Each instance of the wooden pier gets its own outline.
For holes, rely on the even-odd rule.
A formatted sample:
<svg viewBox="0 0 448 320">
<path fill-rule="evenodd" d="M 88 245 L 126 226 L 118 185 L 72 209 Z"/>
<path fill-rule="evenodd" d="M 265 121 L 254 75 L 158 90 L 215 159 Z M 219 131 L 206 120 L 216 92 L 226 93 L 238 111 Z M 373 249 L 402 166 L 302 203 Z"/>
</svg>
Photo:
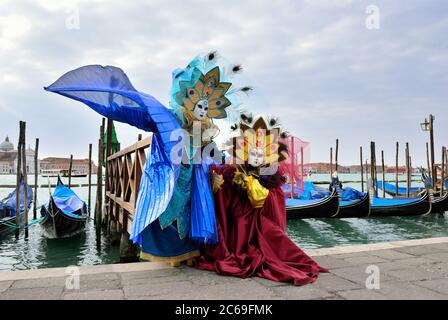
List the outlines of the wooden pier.
<svg viewBox="0 0 448 320">
<path fill-rule="evenodd" d="M 152 140 L 152 133 L 142 140 L 139 136 L 139 141 L 134 144 L 107 157 L 106 164 L 105 199 L 106 207 L 104 221 L 108 221 L 110 233 L 121 233 L 120 247 L 129 247 L 131 251 L 135 251 L 129 241 L 129 236 L 131 229 L 140 183 L 146 160 L 146 156 Z M 130 254 L 128 253 L 123 253 L 122 257 Z"/>
</svg>

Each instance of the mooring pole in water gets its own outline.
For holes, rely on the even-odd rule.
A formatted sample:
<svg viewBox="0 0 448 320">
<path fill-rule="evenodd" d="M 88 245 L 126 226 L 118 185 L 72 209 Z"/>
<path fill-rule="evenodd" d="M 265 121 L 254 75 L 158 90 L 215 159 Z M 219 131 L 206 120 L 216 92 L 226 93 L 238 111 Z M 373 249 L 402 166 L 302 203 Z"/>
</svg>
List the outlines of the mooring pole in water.
<svg viewBox="0 0 448 320">
<path fill-rule="evenodd" d="M 434 117 L 431 113 L 429 116 L 429 123 L 430 139 L 431 163 L 431 167 L 433 179 L 432 180 L 433 190 L 435 193 L 436 189 L 437 179 L 437 174 L 435 164 L 434 142 Z"/>
<path fill-rule="evenodd" d="M 374 186 L 377 197 L 378 195 L 378 183 L 377 174 L 378 176 L 377 170 L 376 153 L 376 146 L 374 141 L 373 144 L 373 162 L 374 182 Z"/>
<path fill-rule="evenodd" d="M 89 159 L 88 178 L 88 214 L 90 218 L 91 212 L 91 183 L 92 165 L 92 144 L 89 144 Z"/>
<path fill-rule="evenodd" d="M 374 180 L 373 163 L 373 143 L 371 140 L 370 145 L 370 177 L 372 184 L 373 189 L 374 187 Z"/>
<path fill-rule="evenodd" d="M 442 150 L 442 156 L 441 173 L 441 189 L 440 196 L 442 196 L 444 192 L 444 188 L 445 172 L 445 148 L 443 145 Z"/>
<path fill-rule="evenodd" d="M 360 164 L 361 180 L 361 191 L 364 192 L 364 174 L 363 163 L 362 146 L 360 146 Z"/>
<path fill-rule="evenodd" d="M 381 150 L 382 166 L 382 173 L 383 189 L 382 187 L 383 191 L 383 197 L 384 199 L 386 195 L 385 192 L 385 173 L 384 156 L 384 152 L 385 151 Z"/>
<path fill-rule="evenodd" d="M 396 190 L 395 195 L 398 196 L 398 184 L 399 180 L 398 173 L 399 175 L 398 171 L 399 149 L 399 142 L 396 142 L 396 146 L 395 169 L 395 188 Z"/>
<path fill-rule="evenodd" d="M 39 142 L 39 138 L 36 138 L 35 148 L 34 165 L 34 174 L 35 172 L 34 181 L 34 191 L 33 210 L 33 219 L 35 220 L 37 217 L 37 199 L 38 179 L 39 170 L 38 161 L 38 156 Z"/>
<path fill-rule="evenodd" d="M 71 153 L 70 158 L 69 166 L 68 179 L 68 187 L 70 190 L 71 186 L 71 182 L 72 172 L 73 160 L 73 156 Z"/>
<path fill-rule="evenodd" d="M 294 145 L 294 137 L 291 136 L 291 165 L 293 172 L 295 168 L 295 162 L 296 164 Z M 293 174 L 291 176 L 291 182 L 290 180 L 291 188 L 290 197 L 291 199 L 294 198 L 294 171 Z"/>
<path fill-rule="evenodd" d="M 303 151 L 303 147 L 300 148 L 301 158 L 301 175 L 302 183 L 301 188 L 304 189 L 304 160 Z"/>
<path fill-rule="evenodd" d="M 338 169 L 338 151 L 339 141 L 340 140 L 336 139 L 336 143 L 335 156 L 335 170 L 337 173 Z"/>
<path fill-rule="evenodd" d="M 108 191 L 110 190 L 109 171 L 108 165 L 107 163 L 107 159 L 111 154 L 111 146 L 112 132 L 113 122 L 110 118 L 107 121 L 107 125 L 106 146 L 106 156 L 104 161 L 105 163 L 105 190 Z M 110 211 L 108 198 L 106 196 L 105 198 L 106 213 L 105 218 L 105 224 L 108 225 Z"/>
<path fill-rule="evenodd" d="M 97 196 L 95 216 L 95 220 L 96 226 L 97 236 L 100 234 L 102 217 L 102 177 L 103 155 L 103 139 L 105 127 L 105 118 L 102 118 L 102 124 L 100 128 L 100 137 L 98 141 L 98 160 L 97 183 Z"/>
<path fill-rule="evenodd" d="M 375 146 L 375 142 L 371 141 L 370 147 L 371 153 L 371 172 L 372 186 L 374 190 L 374 196 L 377 196 L 377 189 L 378 187 L 376 181 L 377 183 L 376 170 L 376 165 Z"/>
<path fill-rule="evenodd" d="M 445 148 L 445 163 L 448 169 L 448 151 L 446 147 Z M 447 169 L 446 172 L 448 172 Z"/>
<path fill-rule="evenodd" d="M 18 141 L 17 162 L 16 183 L 16 220 L 15 218 L 16 228 L 15 235 L 16 239 L 18 239 L 20 232 L 20 197 L 21 175 L 22 166 L 21 163 L 22 155 L 21 151 L 22 147 L 22 142 L 23 130 L 22 121 L 20 121 L 19 124 L 19 137 Z"/>
<path fill-rule="evenodd" d="M 101 176 L 102 172 L 101 171 L 102 163 L 100 162 L 101 158 L 101 139 L 98 139 L 98 165 L 96 173 L 96 195 L 95 208 L 95 212 L 94 219 L 95 225 L 97 225 L 99 212 L 100 203 L 101 183 Z"/>
<path fill-rule="evenodd" d="M 22 155 L 22 166 L 24 185 L 24 214 L 25 234 L 25 238 L 28 238 L 28 201 L 29 197 L 28 192 L 28 180 L 27 182 L 28 174 L 28 170 L 26 162 L 26 122 L 22 122 L 23 130 L 22 143 L 22 147 L 21 151 Z"/>
<path fill-rule="evenodd" d="M 446 169 L 445 167 L 445 172 L 448 172 L 448 151 L 446 147 L 445 148 L 445 153 L 444 151 L 445 157 L 445 165 Z M 443 184 L 445 182 L 444 180 Z"/>
<path fill-rule="evenodd" d="M 333 160 L 333 149 L 334 148 L 330 147 L 330 181 L 331 181 L 333 170 L 333 164 L 332 166 Z"/>
<path fill-rule="evenodd" d="M 443 153 L 445 156 L 445 172 L 448 172 L 448 152 L 446 146 L 445 148 L 445 152 Z M 443 181 L 444 186 L 445 185 L 445 181 Z M 443 155 L 442 156 L 443 158 Z"/>
<path fill-rule="evenodd" d="M 432 180 L 432 171 L 430 166 L 429 153 L 429 145 L 427 141 L 426 143 L 426 151 L 427 167 L 428 175 Z"/>
<path fill-rule="evenodd" d="M 410 143 L 406 142 L 405 154 L 406 162 L 406 194 L 409 199 L 410 193 L 410 187 L 409 170 L 409 144 Z"/>
</svg>

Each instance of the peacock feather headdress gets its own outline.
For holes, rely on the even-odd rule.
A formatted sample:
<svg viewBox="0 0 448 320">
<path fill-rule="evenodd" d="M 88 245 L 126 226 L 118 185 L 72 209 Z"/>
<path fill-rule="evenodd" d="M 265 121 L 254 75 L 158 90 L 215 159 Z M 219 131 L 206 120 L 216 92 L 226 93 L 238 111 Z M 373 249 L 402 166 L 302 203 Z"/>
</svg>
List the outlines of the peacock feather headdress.
<svg viewBox="0 0 448 320">
<path fill-rule="evenodd" d="M 236 108 L 239 104 L 237 94 L 242 92 L 247 93 L 253 89 L 249 86 L 235 87 L 233 80 L 234 76 L 242 71 L 241 65 L 233 65 L 226 62 L 220 57 L 216 51 L 204 55 L 199 55 L 189 63 L 187 67 L 183 69 L 177 69 L 173 71 L 173 83 L 171 91 L 171 97 L 170 106 L 176 115 L 187 122 L 189 117 L 197 106 L 203 107 L 207 107 L 207 117 L 211 119 L 223 119 L 228 117 L 228 113 L 229 107 Z"/>
</svg>

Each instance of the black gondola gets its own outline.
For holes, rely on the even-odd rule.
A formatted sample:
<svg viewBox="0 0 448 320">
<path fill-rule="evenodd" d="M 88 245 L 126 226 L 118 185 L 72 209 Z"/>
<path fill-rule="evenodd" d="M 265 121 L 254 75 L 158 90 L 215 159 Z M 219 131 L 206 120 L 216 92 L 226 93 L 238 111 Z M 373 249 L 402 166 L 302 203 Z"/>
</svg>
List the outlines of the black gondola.
<svg viewBox="0 0 448 320">
<path fill-rule="evenodd" d="M 15 189 L 10 194 L 0 201 L 0 234 L 8 233 L 15 230 L 14 226 L 16 225 L 16 204 L 17 194 Z M 24 186 L 23 181 L 21 181 L 20 190 L 20 216 L 19 214 L 20 223 L 24 223 L 24 213 L 25 209 L 24 204 Z M 31 206 L 33 197 L 33 193 L 32 188 L 28 185 L 28 210 Z"/>
<path fill-rule="evenodd" d="M 434 197 L 434 198 L 432 202 L 431 213 L 443 213 L 447 211 L 448 211 L 448 193 L 445 193 L 443 196 L 439 197 Z"/>
<path fill-rule="evenodd" d="M 339 211 L 336 217 L 339 218 L 359 218 L 368 217 L 370 214 L 370 198 L 369 193 L 365 193 L 365 194 L 361 199 L 352 201 L 340 201 L 339 207 Z"/>
<path fill-rule="evenodd" d="M 58 176 L 58 183 L 53 193 L 50 197 L 49 203 L 41 207 L 41 214 L 43 218 L 40 223 L 44 231 L 45 236 L 52 239 L 69 237 L 77 234 L 83 231 L 87 220 L 87 204 L 79 198 L 74 191 L 65 186 Z"/>
<path fill-rule="evenodd" d="M 317 218 L 324 218 L 337 217 L 339 210 L 339 198 L 336 190 L 333 190 L 330 195 L 321 199 L 313 200 L 287 199 L 286 200 L 287 205 L 286 208 L 287 219 L 294 219 Z"/>
<path fill-rule="evenodd" d="M 373 198 L 371 205 L 371 216 L 408 216 L 425 215 L 430 213 L 432 205 L 429 197 L 429 193 L 425 189 L 421 194 L 419 198 L 411 199 L 413 198 L 394 198 L 390 199 L 386 198 Z"/>
<path fill-rule="evenodd" d="M 383 188 L 383 183 L 380 179 L 378 182 L 378 189 L 384 190 L 382 189 L 384 188 L 385 193 L 393 197 L 403 197 L 407 195 L 407 189 L 408 188 L 399 186 L 398 189 L 398 194 L 396 189 L 396 185 L 391 183 L 385 182 Z M 419 197 L 419 194 L 426 188 L 422 187 L 410 187 L 409 192 L 409 197 L 413 198 L 415 197 Z"/>
</svg>

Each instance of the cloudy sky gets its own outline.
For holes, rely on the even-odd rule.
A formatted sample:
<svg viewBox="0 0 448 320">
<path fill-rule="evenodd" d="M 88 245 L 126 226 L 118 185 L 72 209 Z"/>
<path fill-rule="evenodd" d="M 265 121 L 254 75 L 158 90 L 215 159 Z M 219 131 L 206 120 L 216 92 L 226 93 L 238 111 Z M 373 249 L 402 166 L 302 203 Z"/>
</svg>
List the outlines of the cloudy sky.
<svg viewBox="0 0 448 320">
<path fill-rule="evenodd" d="M 423 164 L 425 160 L 425 143 L 429 135 L 419 129 L 419 124 L 430 112 L 436 115 L 436 158 L 440 157 L 441 144 L 448 145 L 448 114 L 445 110 L 448 106 L 448 2 L 444 0 L 365 1 L 361 0 L 245 1 L 169 1 L 165 0 L 131 1 L 102 1 L 0 0 L 0 139 L 7 135 L 16 143 L 19 119 L 27 122 L 27 141 L 33 144 L 36 137 L 41 139 L 40 155 L 87 157 L 89 143 L 97 144 L 100 116 L 80 103 L 44 91 L 42 87 L 50 84 L 65 72 L 86 64 L 114 65 L 123 69 L 137 89 L 151 94 L 167 105 L 172 69 L 186 65 L 197 53 L 217 50 L 229 60 L 241 63 L 248 78 L 263 102 L 251 105 L 253 113 L 279 116 L 285 128 L 296 136 L 311 142 L 311 161 L 329 161 L 329 150 L 336 138 L 340 139 L 340 162 L 344 164 L 358 164 L 360 146 L 368 148 L 370 141 L 376 141 L 378 148 L 385 150 L 386 162 L 393 164 L 395 141 L 410 143 L 413 164 Z M 119 123 L 117 131 L 123 147 L 133 143 L 140 131 Z M 400 162 L 404 162 L 404 152 L 402 148 Z"/>
</svg>

